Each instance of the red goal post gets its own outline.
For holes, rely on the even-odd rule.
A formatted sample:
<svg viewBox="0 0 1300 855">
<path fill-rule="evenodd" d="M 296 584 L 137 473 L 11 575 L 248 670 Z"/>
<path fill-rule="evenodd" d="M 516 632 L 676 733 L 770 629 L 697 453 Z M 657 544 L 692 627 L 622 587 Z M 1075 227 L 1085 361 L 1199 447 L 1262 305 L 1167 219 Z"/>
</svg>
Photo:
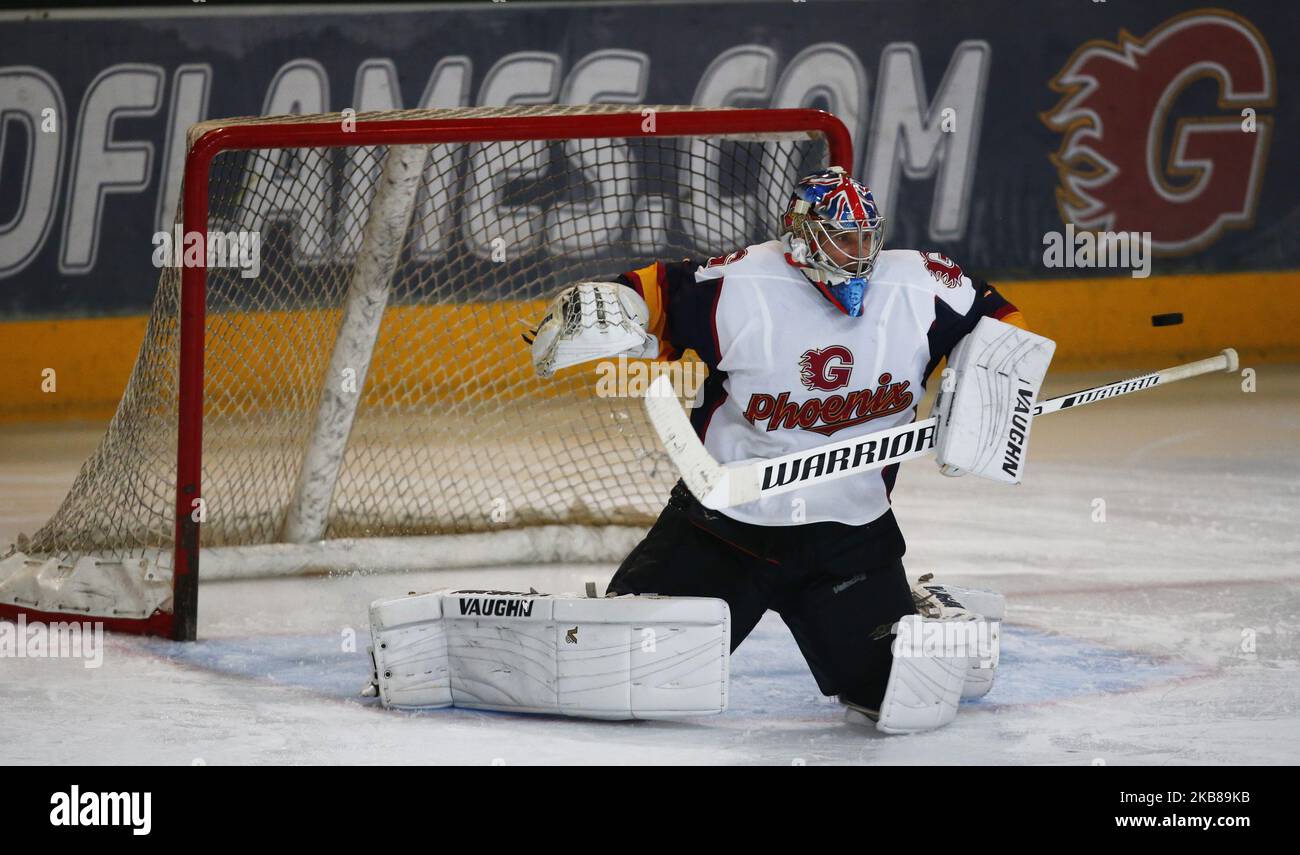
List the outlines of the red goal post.
<svg viewBox="0 0 1300 855">
<path fill-rule="evenodd" d="M 211 178 L 214 159 L 231 152 L 291 152 L 322 149 L 423 146 L 533 142 L 564 143 L 579 140 L 670 140 L 684 138 L 745 142 L 790 139 L 820 139 L 827 163 L 852 166 L 852 144 L 846 127 L 833 115 L 814 109 L 714 109 L 604 105 L 571 107 L 468 108 L 362 114 L 351 119 L 340 114 L 209 121 L 191 128 L 183 182 L 181 220 L 186 234 L 198 232 L 206 243 L 212 216 Z M 206 334 L 213 319 L 209 315 L 209 271 L 204 265 L 180 268 L 175 374 L 176 414 L 174 533 L 171 546 L 170 601 L 154 605 L 151 612 L 118 617 L 100 606 L 46 599 L 40 587 L 22 580 L 19 595 L 9 596 L 4 573 L 0 570 L 0 618 L 26 614 L 29 620 L 67 620 L 72 614 L 103 621 L 109 630 L 140 632 L 189 641 L 196 636 L 201 521 L 193 503 L 203 498 Z M 118 549 L 135 561 L 136 550 L 112 546 L 111 537 L 82 529 L 60 541 L 59 524 L 68 515 L 63 508 L 36 536 L 37 556 L 22 556 L 32 568 L 52 554 L 63 567 L 79 562 L 92 544 L 97 557 Z M 93 459 L 87 463 L 73 490 L 94 488 Z M 130 387 L 111 429 L 129 420 Z M 150 327 L 168 323 L 156 304 Z M 254 535 L 245 541 L 251 545 L 268 539 Z M 141 559 L 141 570 L 147 575 L 154 570 Z M 242 191 L 247 195 L 256 182 L 246 181 Z M 123 523 L 120 527 L 134 531 L 139 525 Z M 432 168 L 422 161 L 421 174 Z M 112 586 L 103 595 L 112 599 Z M 146 360 L 147 341 L 140 358 Z M 542 514 L 540 523 L 553 522 Z M 463 530 L 452 524 L 446 531 Z"/>
</svg>

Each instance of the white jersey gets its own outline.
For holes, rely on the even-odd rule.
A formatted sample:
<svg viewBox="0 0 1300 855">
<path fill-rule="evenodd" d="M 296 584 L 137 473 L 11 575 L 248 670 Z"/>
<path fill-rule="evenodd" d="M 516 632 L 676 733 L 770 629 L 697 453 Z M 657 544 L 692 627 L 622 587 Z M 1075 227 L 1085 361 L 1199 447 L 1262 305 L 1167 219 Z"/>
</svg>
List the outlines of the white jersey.
<svg viewBox="0 0 1300 855">
<path fill-rule="evenodd" d="M 986 314 L 1005 319 L 1016 310 L 985 283 L 969 278 L 958 265 L 940 254 L 903 250 L 881 251 L 870 278 L 860 317 L 850 317 L 827 300 L 788 259 L 781 241 L 769 241 L 698 266 L 660 264 L 626 275 L 623 280 L 643 293 L 651 310 L 651 330 L 666 342 L 662 356 L 670 359 L 686 348 L 694 349 L 710 367 L 710 379 L 691 418 L 708 451 L 724 464 L 772 457 L 908 423 L 914 419 L 927 377 L 940 359 Z M 887 512 L 897 465 L 881 471 L 842 479 L 726 509 L 723 513 L 745 523 L 779 526 L 831 521 L 854 525 L 869 523 Z"/>
</svg>

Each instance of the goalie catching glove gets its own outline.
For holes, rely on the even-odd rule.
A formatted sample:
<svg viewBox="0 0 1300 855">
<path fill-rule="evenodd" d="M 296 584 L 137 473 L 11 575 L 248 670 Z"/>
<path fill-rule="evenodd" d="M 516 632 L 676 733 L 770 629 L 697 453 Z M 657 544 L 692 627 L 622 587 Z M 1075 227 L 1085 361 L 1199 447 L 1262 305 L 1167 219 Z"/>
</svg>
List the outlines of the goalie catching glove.
<svg viewBox="0 0 1300 855">
<path fill-rule="evenodd" d="M 537 328 L 523 338 L 531 345 L 532 360 L 539 376 L 549 378 L 558 370 L 595 359 L 624 355 L 634 358 L 653 358 L 658 355 L 659 343 L 656 337 L 648 333 L 649 311 L 643 299 L 632 289 L 615 283 L 597 282 L 581 282 L 564 289 L 553 299 Z"/>
<path fill-rule="evenodd" d="M 945 377 L 933 409 L 936 420 L 935 457 L 945 475 L 969 473 L 1010 484 L 1021 482 L 1035 402 L 1056 345 L 1052 340 L 986 316 L 954 348 L 949 358 L 950 375 Z"/>
</svg>

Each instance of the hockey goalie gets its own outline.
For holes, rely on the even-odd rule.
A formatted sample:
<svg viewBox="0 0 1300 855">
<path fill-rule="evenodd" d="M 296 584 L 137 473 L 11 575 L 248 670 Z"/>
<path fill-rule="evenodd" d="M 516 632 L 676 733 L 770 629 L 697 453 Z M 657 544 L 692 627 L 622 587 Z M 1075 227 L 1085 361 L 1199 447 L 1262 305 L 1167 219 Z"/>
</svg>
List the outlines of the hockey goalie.
<svg viewBox="0 0 1300 855">
<path fill-rule="evenodd" d="M 980 697 L 992 687 L 1004 601 L 997 593 L 941 584 L 926 576 L 910 585 L 904 569 L 905 541 L 889 505 L 898 465 L 718 510 L 709 510 L 679 481 L 651 530 L 615 571 L 603 598 L 543 598 L 538 595 L 443 592 L 416 609 L 409 597 L 372 608 L 379 693 L 393 705 L 438 703 L 630 718 L 717 712 L 726 707 L 726 660 L 770 609 L 787 623 L 821 691 L 846 705 L 849 719 L 894 734 L 937 729 L 955 717 L 961 697 Z M 774 239 L 706 260 L 656 261 L 606 282 L 579 282 L 555 296 L 531 338 L 533 362 L 543 378 L 567 366 L 619 355 L 671 361 L 692 350 L 710 371 L 690 421 L 709 454 L 724 463 L 771 457 L 912 422 L 930 376 L 946 358 L 937 404 L 936 457 L 944 473 L 1019 482 L 1032 416 L 1022 404 L 1036 400 L 1054 345 L 1027 330 L 1020 312 L 987 283 L 940 253 L 884 248 L 885 223 L 868 188 L 834 166 L 798 180 Z M 450 647 L 523 645 L 519 668 L 459 675 L 461 685 L 475 685 L 468 702 L 430 689 L 430 671 L 387 667 L 403 658 L 427 664 Z M 547 632 L 503 621 L 466 620 L 465 611 L 519 612 L 524 601 L 550 615 Z M 595 623 L 605 657 L 574 642 L 579 613 Z M 1013 454 L 986 454 L 991 425 L 1019 437 Z M 540 665 L 549 687 L 531 699 Z M 476 667 L 440 659 L 444 671 Z M 435 653 L 413 655 L 420 643 Z"/>
</svg>

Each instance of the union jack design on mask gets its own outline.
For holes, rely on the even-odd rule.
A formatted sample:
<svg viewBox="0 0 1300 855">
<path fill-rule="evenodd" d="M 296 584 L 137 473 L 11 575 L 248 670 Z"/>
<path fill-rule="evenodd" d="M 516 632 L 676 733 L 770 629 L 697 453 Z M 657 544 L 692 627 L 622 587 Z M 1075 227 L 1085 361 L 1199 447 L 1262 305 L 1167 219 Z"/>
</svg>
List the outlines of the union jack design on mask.
<svg viewBox="0 0 1300 855">
<path fill-rule="evenodd" d="M 883 244 L 884 221 L 869 189 L 852 179 L 842 167 L 830 167 L 805 176 L 797 183 L 783 218 L 790 259 L 831 303 L 849 316 L 860 316 L 870 274 Z"/>
<path fill-rule="evenodd" d="M 827 170 L 806 176 L 799 184 L 804 189 L 803 198 L 810 203 L 812 209 L 824 220 L 848 228 L 856 228 L 860 223 L 872 229 L 883 222 L 870 190 L 845 174 Z"/>
</svg>

